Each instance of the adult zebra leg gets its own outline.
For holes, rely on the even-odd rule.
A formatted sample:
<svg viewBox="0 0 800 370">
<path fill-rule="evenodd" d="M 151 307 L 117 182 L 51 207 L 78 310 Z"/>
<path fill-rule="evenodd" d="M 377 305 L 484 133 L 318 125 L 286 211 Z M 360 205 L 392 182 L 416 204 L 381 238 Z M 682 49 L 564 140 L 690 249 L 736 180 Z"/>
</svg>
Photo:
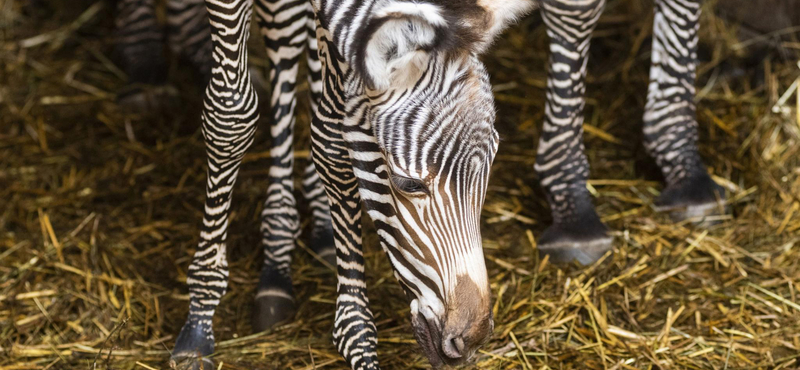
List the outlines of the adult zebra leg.
<svg viewBox="0 0 800 370">
<path fill-rule="evenodd" d="M 211 39 L 207 10 L 203 0 L 167 0 L 168 43 L 172 52 L 185 58 L 202 74 L 206 81 L 210 78 L 212 62 Z"/>
<path fill-rule="evenodd" d="M 725 191 L 710 178 L 698 152 L 698 127 L 694 100 L 700 6 L 700 0 L 656 0 L 655 6 L 654 31 L 652 49 L 652 58 L 648 96 L 644 117 L 644 131 L 645 147 L 661 169 L 667 185 L 655 204 L 658 210 L 668 212 L 676 219 L 697 218 L 712 214 L 725 212 L 720 203 Z"/>
<path fill-rule="evenodd" d="M 535 167 L 551 208 L 553 224 L 545 230 L 537 245 L 541 254 L 550 255 L 551 261 L 564 262 L 575 260 L 583 264 L 589 264 L 611 249 L 612 238 L 608 234 L 608 228 L 600 221 L 585 185 L 590 169 L 584 151 L 583 136 L 585 80 L 591 34 L 604 7 L 606 0 L 543 0 L 542 13 L 550 40 L 550 54 L 546 98 L 544 126 L 538 149 Z"/>
<path fill-rule="evenodd" d="M 293 168 L 294 161 L 293 144 L 295 120 L 297 78 L 300 61 L 306 46 L 306 31 L 307 1 L 289 0 L 257 0 L 256 5 L 256 14 L 271 65 L 270 76 L 271 91 L 270 102 L 270 134 L 272 142 L 270 149 L 269 183 L 267 191 L 267 199 L 263 205 L 261 231 L 264 250 L 264 263 L 255 299 L 254 330 L 263 331 L 292 316 L 295 310 L 290 267 L 295 241 L 299 235 L 299 218 L 294 195 Z"/>
<path fill-rule="evenodd" d="M 247 68 L 248 57 L 246 43 L 248 36 L 252 4 L 250 0 L 206 0 L 212 31 L 214 62 L 212 76 L 207 88 L 202 115 L 202 130 L 206 145 L 207 162 L 208 168 L 205 206 L 199 246 L 189 267 L 187 280 L 190 296 L 189 316 L 176 341 L 172 357 L 177 360 L 187 360 L 189 367 L 208 366 L 209 360 L 201 357 L 210 355 L 214 349 L 212 322 L 213 315 L 227 287 L 228 270 L 226 256 L 226 243 L 229 211 L 232 191 L 242 159 L 247 149 L 252 143 L 258 117 L 258 103 Z"/>
</svg>

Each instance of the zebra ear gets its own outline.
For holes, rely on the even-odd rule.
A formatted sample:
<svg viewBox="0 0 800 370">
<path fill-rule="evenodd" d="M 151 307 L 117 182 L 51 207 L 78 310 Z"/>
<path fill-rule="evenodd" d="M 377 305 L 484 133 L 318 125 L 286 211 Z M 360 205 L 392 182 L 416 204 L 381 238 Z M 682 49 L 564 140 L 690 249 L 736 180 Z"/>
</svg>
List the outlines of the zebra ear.
<svg viewBox="0 0 800 370">
<path fill-rule="evenodd" d="M 485 13 L 482 24 L 477 25 L 473 24 L 473 28 L 477 27 L 482 35 L 481 40 L 477 43 L 476 52 L 480 54 L 486 51 L 496 37 L 519 18 L 522 17 L 537 7 L 537 3 L 533 0 L 477 0 L 477 4 Z"/>
<path fill-rule="evenodd" d="M 373 12 L 357 50 L 356 61 L 357 67 L 362 74 L 368 87 L 375 90 L 387 90 L 390 86 L 399 87 L 410 86 L 418 80 L 427 68 L 431 56 L 442 42 L 448 38 L 449 26 L 439 6 L 422 2 L 393 0 L 387 2 Z"/>
</svg>

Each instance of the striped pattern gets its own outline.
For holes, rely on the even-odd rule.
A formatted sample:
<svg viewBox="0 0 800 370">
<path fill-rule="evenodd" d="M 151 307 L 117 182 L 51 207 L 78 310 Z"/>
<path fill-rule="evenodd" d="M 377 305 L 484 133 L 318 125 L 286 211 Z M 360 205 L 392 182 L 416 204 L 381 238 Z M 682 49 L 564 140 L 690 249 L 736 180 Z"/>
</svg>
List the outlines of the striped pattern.
<svg viewBox="0 0 800 370">
<path fill-rule="evenodd" d="M 216 308 L 227 287 L 228 269 L 225 244 L 232 191 L 243 156 L 252 143 L 258 117 L 258 101 L 247 70 L 248 54 L 246 44 L 249 34 L 251 3 L 247 1 L 234 2 L 216 1 L 206 1 L 211 28 L 213 58 L 215 62 L 206 92 L 202 116 L 202 131 L 206 143 L 207 163 L 207 179 L 205 207 L 198 248 L 189 267 L 187 280 L 190 296 L 189 316 L 176 342 L 173 357 L 191 356 L 198 352 L 204 356 L 213 352 L 213 342 L 212 319 Z"/>
<path fill-rule="evenodd" d="M 531 7 L 530 0 L 478 0 L 471 4 L 385 0 L 353 1 L 256 0 L 255 12 L 272 66 L 270 73 L 270 155 L 269 180 L 261 227 L 265 261 L 256 298 L 256 330 L 264 329 L 291 315 L 294 305 L 290 273 L 291 253 L 300 228 L 293 191 L 293 139 L 298 69 L 303 52 L 308 49 L 309 84 L 312 97 L 312 164 L 305 169 L 302 189 L 311 206 L 313 221 L 312 242 L 321 256 L 329 260 L 335 253 L 338 279 L 334 343 L 353 369 L 377 369 L 377 333 L 367 298 L 360 223 L 362 203 L 378 227 L 381 244 L 389 256 L 397 276 L 409 297 L 415 334 L 434 366 L 463 362 L 490 335 L 493 325 L 479 230 L 479 216 L 487 186 L 489 171 L 499 140 L 493 127 L 494 107 L 488 76 L 477 56 L 507 24 Z M 226 232 L 232 191 L 242 159 L 253 139 L 259 106 L 247 69 L 247 42 L 252 3 L 247 0 L 168 0 L 169 46 L 202 71 L 210 71 L 202 118 L 208 158 L 207 196 L 200 243 L 189 270 L 190 314 L 176 342 L 173 358 L 198 365 L 214 348 L 212 317 L 227 287 Z M 129 23 L 119 25 L 134 36 L 147 37 L 135 28 L 154 30 L 153 1 L 121 0 L 132 7 L 118 15 Z M 333 237 L 336 251 L 323 249 Z M 207 18 L 212 28 L 202 27 Z M 138 12 L 150 17 L 130 16 Z"/>
<path fill-rule="evenodd" d="M 289 267 L 295 240 L 299 233 L 299 220 L 293 193 L 293 180 L 291 176 L 293 164 L 293 139 L 296 81 L 300 57 L 308 43 L 314 47 L 313 24 L 309 19 L 310 4 L 302 1 L 264 2 L 257 3 L 256 11 L 261 32 L 267 42 L 269 56 L 272 62 L 270 110 L 272 142 L 269 185 L 262 215 L 262 242 L 265 260 L 256 300 L 254 329 L 264 330 L 293 314 L 293 296 Z M 152 61 L 163 63 L 163 55 L 151 56 L 153 51 L 161 51 L 162 30 L 157 27 L 155 20 L 156 7 L 153 1 L 131 0 L 120 0 L 116 18 L 120 36 L 117 45 L 128 54 L 121 55 L 126 66 L 130 66 L 132 82 L 157 83 L 150 77 L 164 67 L 154 65 Z M 210 79 L 213 62 L 211 32 L 206 4 L 203 0 L 167 0 L 168 39 L 170 48 Z M 324 190 L 310 160 L 303 176 L 303 192 L 309 200 L 313 226 L 311 242 L 312 248 L 320 255 L 335 264 L 328 205 Z M 309 74 L 312 95 L 319 95 L 319 63 L 316 59 L 316 51 L 309 54 L 309 64 L 313 72 Z M 207 142 L 212 153 L 233 154 L 230 148 L 214 140 Z M 249 136 L 252 129 L 249 125 L 242 130 L 223 131 L 233 139 Z M 224 187 L 213 190 L 214 196 L 224 200 L 232 187 Z M 213 225 L 215 235 L 224 235 L 227 223 Z M 206 130 L 219 130 L 218 119 L 209 121 Z M 238 159 L 226 164 L 232 172 L 238 168 Z M 201 251 L 215 243 L 202 242 L 200 246 Z M 208 276 L 208 285 L 222 284 Z M 244 143 L 235 151 L 243 153 L 248 144 Z M 275 311 L 276 300 L 285 309 Z M 210 167 L 211 172 L 221 172 L 220 167 Z M 230 88 L 237 93 L 244 84 Z M 220 273 L 215 279 L 222 279 L 226 276 Z M 235 172 L 225 174 L 235 179 Z M 207 220 L 220 215 L 207 215 Z M 248 99 L 252 92 L 247 90 Z"/>
<path fill-rule="evenodd" d="M 535 168 L 539 175 L 552 211 L 553 223 L 539 239 L 539 252 L 551 255 L 551 261 L 567 261 L 575 259 L 584 264 L 592 263 L 610 249 L 612 240 L 606 227 L 596 214 L 586 187 L 589 170 L 582 135 L 585 83 L 590 38 L 605 5 L 605 0 L 541 0 L 542 13 L 550 40 L 550 55 L 546 97 L 544 127 L 538 148 Z M 688 209 L 676 215 L 680 218 L 702 215 L 716 206 L 722 190 L 709 177 L 698 153 L 697 142 L 697 125 L 694 101 L 698 20 L 700 11 L 700 0 L 656 0 L 651 73 L 644 119 L 645 147 L 661 169 L 666 181 L 666 188 L 655 202 L 659 210 Z"/>
<path fill-rule="evenodd" d="M 578 209 L 577 203 L 589 198 L 585 185 L 589 172 L 583 139 L 585 79 L 587 69 L 590 38 L 605 5 L 605 0 L 556 1 L 542 1 L 542 15 L 551 41 L 550 46 L 549 72 L 547 82 L 544 126 L 538 149 L 535 168 L 541 179 L 541 184 L 546 190 L 555 223 L 568 222 L 575 218 L 574 211 Z"/>
<path fill-rule="evenodd" d="M 319 52 L 323 65 L 323 96 L 312 124 L 312 148 L 316 166 L 329 194 L 337 250 L 339 283 L 333 342 L 353 369 L 377 369 L 376 332 L 366 293 L 360 222 L 362 202 L 376 226 L 381 245 L 390 258 L 396 276 L 409 295 L 414 333 L 433 366 L 452 365 L 465 361 L 492 331 L 488 286 L 481 245 L 479 219 L 492 161 L 500 139 L 493 127 L 494 107 L 488 76 L 475 54 L 442 51 L 428 55 L 413 55 L 422 61 L 410 60 L 411 68 L 395 75 L 376 73 L 376 69 L 394 64 L 395 60 L 371 60 L 370 51 L 388 43 L 389 55 L 413 54 L 422 45 L 437 45 L 452 25 L 438 17 L 440 8 L 400 1 L 367 2 L 317 1 L 318 27 Z M 402 14 L 425 14 L 396 25 L 386 17 L 402 18 Z M 404 26 L 421 32 L 403 39 Z M 361 44 L 370 38 L 378 39 L 378 46 Z M 377 22 L 381 27 L 364 27 L 361 22 Z M 383 84 L 381 78 L 392 79 Z"/>
<path fill-rule="evenodd" d="M 299 59 L 307 48 L 312 101 L 312 157 L 315 165 L 306 167 L 302 190 L 312 205 L 314 235 L 334 237 L 338 281 L 333 343 L 353 369 L 377 369 L 377 333 L 367 296 L 361 234 L 362 203 L 376 224 L 381 243 L 409 297 L 415 334 L 434 366 L 459 363 L 469 358 L 493 329 L 479 227 L 479 216 L 499 138 L 493 127 L 494 107 L 488 76 L 477 56 L 511 20 L 531 7 L 529 1 L 511 0 L 495 2 L 490 8 L 481 0 L 466 7 L 462 4 L 389 0 L 349 1 L 257 0 L 254 8 L 273 68 L 270 72 L 271 158 L 267 196 L 262 215 L 262 232 L 266 259 L 255 303 L 265 312 L 291 309 L 293 302 L 289 264 L 299 226 L 291 175 L 293 167 L 292 147 Z M 206 0 L 212 36 L 213 65 L 203 112 L 203 131 L 208 150 L 209 180 L 201 241 L 189 271 L 190 315 L 177 340 L 174 358 L 192 358 L 213 352 L 212 316 L 227 285 L 227 265 L 224 254 L 231 192 L 243 156 L 252 139 L 258 117 L 257 102 L 247 71 L 246 41 L 252 4 L 246 0 Z M 200 18 L 192 2 L 183 2 L 171 12 L 189 26 Z M 188 32 L 173 37 L 179 45 L 200 45 L 201 35 Z"/>
<path fill-rule="evenodd" d="M 478 221 L 499 136 L 493 128 L 494 108 L 488 76 L 477 56 L 508 23 L 531 8 L 532 0 L 416 1 L 392 0 L 257 0 L 255 10 L 272 68 L 270 72 L 271 159 L 267 195 L 261 218 L 265 263 L 255 302 L 269 312 L 291 310 L 294 301 L 289 267 L 299 224 L 292 179 L 297 77 L 300 59 L 306 49 L 312 98 L 312 162 L 305 170 L 302 190 L 312 206 L 314 241 L 334 236 L 338 281 L 333 343 L 353 369 L 378 369 L 377 334 L 367 295 L 360 225 L 362 204 L 375 223 L 382 248 L 390 258 L 394 272 L 409 297 L 415 335 L 434 367 L 456 364 L 468 358 L 493 329 Z M 203 131 L 208 149 L 208 186 L 201 242 L 189 270 L 190 315 L 176 343 L 176 358 L 213 353 L 212 316 L 227 285 L 225 239 L 231 192 L 242 157 L 253 139 L 258 105 L 247 71 L 246 42 L 251 9 L 249 0 L 206 0 L 213 44 L 202 24 L 206 16 L 199 0 L 169 0 L 170 45 L 197 65 L 211 71 L 203 115 Z M 551 41 L 544 128 L 535 166 L 552 208 L 554 224 L 540 239 L 540 250 L 571 248 L 584 251 L 564 255 L 588 263 L 610 248 L 610 237 L 594 211 L 585 185 L 589 170 L 582 139 L 585 80 L 590 39 L 606 0 L 541 0 L 543 15 Z M 697 0 L 657 0 L 653 44 L 653 62 L 645 118 L 645 145 L 665 174 L 668 197 L 700 184 L 714 190 L 697 152 L 697 128 L 693 101 L 699 7 Z M 119 26 L 128 30 L 153 24 L 152 12 L 122 7 L 128 21 Z M 120 45 L 151 45 L 160 35 L 147 31 L 120 38 Z M 152 7 L 148 0 L 124 0 L 142 7 Z"/>
<path fill-rule="evenodd" d="M 163 30 L 157 23 L 155 7 L 155 0 L 119 0 L 116 5 L 115 27 L 116 31 L 115 40 L 115 53 L 121 61 L 122 68 L 134 82 L 154 84 L 163 82 L 165 65 L 162 44 L 164 35 Z"/>
<path fill-rule="evenodd" d="M 700 6 L 699 0 L 656 0 L 655 4 L 654 33 L 652 48 L 650 79 L 644 117 L 645 146 L 649 154 L 654 157 L 662 172 L 668 185 L 676 184 L 700 171 L 706 172 L 697 150 L 698 133 L 694 100 Z"/>
<path fill-rule="evenodd" d="M 173 53 L 184 57 L 208 79 L 212 64 L 211 53 L 211 36 L 205 4 L 204 0 L 167 0 L 168 43 Z"/>
<path fill-rule="evenodd" d="M 267 56 L 271 63 L 269 78 L 271 91 L 270 100 L 270 135 L 271 139 L 270 152 L 269 183 L 266 200 L 263 207 L 261 229 L 265 260 L 256 300 L 258 311 L 256 315 L 274 317 L 256 319 L 256 330 L 266 330 L 277 322 L 292 316 L 294 310 L 286 306 L 276 307 L 281 299 L 293 299 L 290 269 L 292 254 L 300 231 L 299 217 L 294 196 L 294 181 L 292 176 L 294 164 L 293 144 L 295 120 L 297 80 L 301 59 L 308 48 L 308 65 L 320 67 L 316 60 L 315 43 L 310 42 L 310 3 L 302 0 L 281 0 L 277 1 L 257 1 L 255 9 L 260 31 L 266 46 Z M 312 219 L 312 247 L 323 258 L 327 257 L 329 262 L 334 254 L 331 239 L 329 209 L 321 183 L 311 163 L 305 169 L 302 190 L 309 202 Z M 319 93 L 318 73 L 309 73 L 313 108 Z"/>
</svg>

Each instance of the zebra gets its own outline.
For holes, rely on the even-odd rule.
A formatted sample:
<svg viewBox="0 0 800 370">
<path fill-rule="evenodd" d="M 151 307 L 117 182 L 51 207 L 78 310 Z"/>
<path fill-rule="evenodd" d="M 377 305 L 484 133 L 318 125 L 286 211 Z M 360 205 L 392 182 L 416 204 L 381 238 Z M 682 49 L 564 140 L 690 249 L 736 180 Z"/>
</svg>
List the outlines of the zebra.
<svg viewBox="0 0 800 370">
<path fill-rule="evenodd" d="M 429 102 L 413 100 L 414 93 L 431 94 L 430 84 L 447 80 L 450 57 L 440 64 L 432 63 L 453 50 L 471 50 L 466 69 L 472 68 L 483 91 L 468 102 L 479 110 L 468 118 L 479 121 L 493 107 L 485 71 L 475 58 L 508 23 L 539 4 L 551 40 L 544 127 L 535 165 L 555 221 L 539 239 L 538 250 L 555 261 L 592 263 L 611 248 L 612 239 L 594 209 L 586 187 L 588 169 L 582 139 L 585 80 L 589 40 L 605 4 L 605 0 L 409 1 L 313 1 L 310 10 L 305 1 L 257 2 L 257 15 L 268 46 L 273 35 L 282 35 L 282 42 L 293 42 L 296 57 L 308 41 L 310 76 L 315 113 L 312 123 L 312 153 L 333 209 L 339 280 L 334 343 L 353 368 L 377 368 L 375 328 L 368 307 L 360 246 L 359 204 L 363 202 L 377 227 L 382 246 L 393 264 L 395 274 L 409 296 L 415 335 L 434 366 L 454 363 L 467 357 L 491 325 L 491 317 L 473 328 L 481 332 L 453 341 L 431 317 L 442 317 L 445 286 L 441 275 L 429 280 L 419 278 L 431 264 L 408 266 L 419 245 L 433 241 L 405 231 L 419 229 L 420 203 L 414 195 L 432 198 L 431 185 L 439 181 L 422 160 L 407 157 L 433 150 L 441 155 L 465 143 L 407 141 L 409 137 L 444 135 L 453 120 L 439 121 L 435 131 L 422 125 L 411 132 L 389 127 L 400 119 L 411 127 L 420 122 L 418 108 Z M 698 153 L 694 97 L 699 2 L 694 0 L 656 0 L 651 77 L 645 116 L 645 146 L 662 170 L 667 186 L 655 203 L 658 209 L 682 220 L 719 211 L 724 192 L 708 175 Z M 210 180 L 208 192 L 222 197 L 206 206 L 206 226 L 218 238 L 197 252 L 206 261 L 224 261 L 224 230 L 231 186 L 241 157 L 252 139 L 254 103 L 248 75 L 242 69 L 247 57 L 244 47 L 250 10 L 246 1 L 207 1 L 208 8 L 218 10 L 210 17 L 220 45 L 227 46 L 228 60 L 215 48 L 215 73 L 224 79 L 209 85 L 204 116 L 204 133 L 209 144 L 209 180 L 214 155 L 226 155 L 228 176 L 225 189 L 214 189 Z M 213 353 L 210 317 L 224 290 L 227 270 L 208 272 L 206 266 L 192 264 L 206 279 L 189 280 L 193 310 L 176 343 L 176 357 Z M 215 109 L 226 101 L 223 97 L 235 99 L 237 130 L 227 142 L 228 152 L 215 152 L 207 131 L 226 124 L 215 120 Z M 275 288 L 262 277 L 258 294 L 272 311 L 283 312 L 294 296 L 285 287 Z M 464 207 L 473 211 L 470 227 L 475 229 L 489 171 L 474 177 L 481 200 Z M 481 253 L 468 275 L 484 295 L 485 273 Z M 295 76 L 296 60 L 272 73 L 273 91 L 283 95 L 286 86 L 274 83 L 284 70 Z M 225 76 L 238 84 L 216 96 L 213 87 L 229 88 Z M 488 164 L 497 150 L 497 133 L 489 129 L 493 141 Z M 387 38 L 367 41 L 358 38 L 365 34 Z M 455 24 L 463 28 L 453 36 L 447 33 Z M 474 307 L 464 304 L 454 307 L 471 312 Z M 293 114 L 293 83 L 288 101 Z M 456 101 L 449 108 L 467 110 Z M 400 9 L 377 13 L 390 5 Z M 237 25 L 229 35 L 224 25 Z M 219 289 L 207 288 L 221 282 Z M 411 199 L 406 209 L 402 201 Z M 481 135 L 482 129 L 469 134 Z"/>
<path fill-rule="evenodd" d="M 600 219 L 593 206 L 587 186 L 589 167 L 582 138 L 585 100 L 584 96 L 590 38 L 605 5 L 606 0 L 540 0 L 540 8 L 550 42 L 550 50 L 543 132 L 540 138 L 535 166 L 551 210 L 553 222 L 542 234 L 537 244 L 540 255 L 547 256 L 554 262 L 569 262 L 574 260 L 584 265 L 592 264 L 612 248 L 612 238 L 607 227 Z M 724 189 L 711 179 L 698 152 L 698 127 L 694 102 L 699 20 L 701 0 L 655 0 L 650 79 L 643 120 L 644 147 L 662 171 L 666 186 L 654 203 L 656 210 L 670 214 L 676 220 L 705 221 L 705 216 L 726 212 L 724 205 Z"/>
<path fill-rule="evenodd" d="M 289 263 L 298 225 L 294 199 L 291 195 L 292 139 L 299 58 L 307 48 L 312 108 L 311 137 L 313 162 L 317 177 L 309 174 L 304 184 L 313 194 L 315 183 L 322 183 L 327 201 L 326 216 L 316 216 L 332 228 L 329 236 L 334 240 L 337 272 L 337 295 L 333 334 L 334 345 L 352 369 L 378 369 L 377 334 L 367 295 L 361 232 L 362 205 L 374 223 L 382 247 L 408 299 L 414 335 L 434 368 L 466 362 L 494 329 L 479 223 L 491 167 L 500 139 L 494 127 L 495 107 L 488 74 L 478 58 L 505 27 L 534 6 L 528 0 L 429 0 L 255 0 L 255 14 L 270 58 L 272 159 L 268 197 L 264 207 L 262 227 L 265 263 L 256 295 L 256 329 L 273 325 L 293 308 Z M 190 297 L 188 318 L 176 340 L 172 359 L 192 368 L 214 365 L 208 357 L 214 352 L 212 316 L 227 288 L 226 238 L 231 194 L 242 159 L 253 140 L 258 113 L 258 103 L 247 67 L 252 0 L 204 0 L 210 26 L 212 60 L 202 115 L 202 130 L 206 146 L 208 166 L 206 196 L 200 242 L 187 274 Z M 197 0 L 169 0 L 195 4 Z"/>
</svg>

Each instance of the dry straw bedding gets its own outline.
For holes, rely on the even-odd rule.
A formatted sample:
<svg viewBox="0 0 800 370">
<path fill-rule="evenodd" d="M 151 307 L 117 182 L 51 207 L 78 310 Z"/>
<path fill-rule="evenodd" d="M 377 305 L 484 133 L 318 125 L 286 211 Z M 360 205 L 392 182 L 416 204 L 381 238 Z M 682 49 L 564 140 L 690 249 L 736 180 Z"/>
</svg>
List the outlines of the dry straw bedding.
<svg viewBox="0 0 800 370">
<path fill-rule="evenodd" d="M 589 79 L 586 141 L 593 172 L 590 188 L 602 217 L 616 232 L 616 252 L 591 267 L 555 266 L 537 258 L 535 239 L 548 224 L 548 210 L 532 168 L 542 118 L 547 40 L 538 14 L 509 31 L 486 58 L 496 89 L 499 115 L 497 127 L 503 137 L 483 215 L 483 238 L 494 298 L 495 334 L 472 366 L 483 369 L 648 369 L 652 368 L 769 369 L 800 367 L 800 299 L 800 128 L 795 96 L 781 99 L 800 74 L 797 63 L 798 37 L 785 30 L 783 39 L 762 38 L 783 51 L 736 40 L 736 27 L 714 16 L 709 2 L 703 20 L 698 106 L 702 152 L 716 180 L 730 191 L 731 214 L 709 229 L 673 222 L 651 208 L 660 187 L 652 162 L 642 152 L 639 127 L 646 87 L 652 4 L 643 0 L 611 0 L 594 39 Z M 177 92 L 157 109 L 126 115 L 115 102 L 115 93 L 125 86 L 125 75 L 111 62 L 111 4 L 89 0 L 63 2 L 39 0 L 33 11 L 23 11 L 22 1 L 0 1 L 0 369 L 163 369 L 187 311 L 186 270 L 197 241 L 204 187 L 204 150 L 198 124 L 200 90 L 194 74 L 173 66 L 170 75 Z M 346 367 L 331 344 L 335 276 L 330 269 L 314 261 L 301 239 L 293 266 L 295 289 L 301 303 L 295 320 L 270 332 L 252 335 L 249 320 L 260 260 L 258 219 L 266 176 L 267 130 L 262 129 L 236 184 L 230 238 L 231 286 L 214 320 L 222 369 L 302 369 Z M 409 330 L 408 307 L 373 234 L 366 232 L 369 290 L 380 336 L 379 352 L 385 369 L 427 368 Z M 307 141 L 307 113 L 299 119 L 299 141 Z M 252 63 L 263 70 L 265 61 L 257 51 Z"/>
</svg>

